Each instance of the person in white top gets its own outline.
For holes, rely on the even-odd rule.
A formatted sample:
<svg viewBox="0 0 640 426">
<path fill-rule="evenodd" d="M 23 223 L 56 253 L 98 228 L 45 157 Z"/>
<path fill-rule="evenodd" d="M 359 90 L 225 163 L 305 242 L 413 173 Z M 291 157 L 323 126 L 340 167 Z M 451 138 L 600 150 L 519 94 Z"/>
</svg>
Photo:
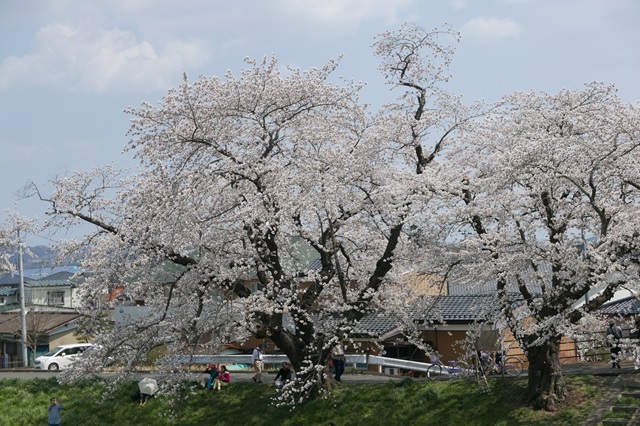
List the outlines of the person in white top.
<svg viewBox="0 0 640 426">
<path fill-rule="evenodd" d="M 255 374 L 252 378 L 255 383 L 262 383 L 263 361 L 263 345 L 259 344 L 253 351 L 252 356 L 252 364 Z"/>
<path fill-rule="evenodd" d="M 337 382 L 341 382 L 341 377 L 344 372 L 345 364 L 346 362 L 344 349 L 341 344 L 337 344 L 331 351 L 331 356 L 334 366 L 334 371 L 335 375 L 334 377 Z"/>
</svg>

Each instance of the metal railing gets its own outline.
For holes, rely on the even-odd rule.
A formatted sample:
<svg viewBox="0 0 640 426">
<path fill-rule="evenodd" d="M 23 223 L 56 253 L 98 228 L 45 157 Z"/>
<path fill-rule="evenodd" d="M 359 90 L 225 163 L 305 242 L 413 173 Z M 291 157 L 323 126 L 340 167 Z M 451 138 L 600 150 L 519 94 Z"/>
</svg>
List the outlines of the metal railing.
<svg viewBox="0 0 640 426">
<path fill-rule="evenodd" d="M 398 359 L 366 354 L 346 354 L 346 365 L 357 365 L 355 364 L 377 365 L 381 373 L 382 367 L 388 367 L 426 372 L 428 368 L 433 364 L 430 363 Z M 242 364 L 251 364 L 251 355 L 195 355 L 193 356 L 184 356 L 173 358 L 173 362 L 185 364 L 207 364 L 211 363 Z M 288 356 L 281 354 L 265 354 L 263 357 L 263 364 L 278 364 L 282 362 L 289 362 Z"/>
</svg>

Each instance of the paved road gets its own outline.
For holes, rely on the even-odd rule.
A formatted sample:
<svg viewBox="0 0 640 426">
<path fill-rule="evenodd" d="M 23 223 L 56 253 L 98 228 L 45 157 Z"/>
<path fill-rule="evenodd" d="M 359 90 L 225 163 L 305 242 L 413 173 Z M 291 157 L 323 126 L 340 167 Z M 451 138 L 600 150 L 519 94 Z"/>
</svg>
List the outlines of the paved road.
<svg viewBox="0 0 640 426">
<path fill-rule="evenodd" d="M 15 378 L 22 379 L 45 378 L 55 377 L 61 373 L 44 370 L 40 370 L 20 368 L 15 369 L 0 369 L 0 379 L 8 379 Z M 382 383 L 394 380 L 400 380 L 404 378 L 399 376 L 390 376 L 371 374 L 350 374 L 346 373 L 341 377 L 345 383 Z M 252 382 L 253 372 L 235 372 L 231 371 L 233 382 Z M 263 376 L 264 383 L 271 383 L 275 377 L 275 374 L 264 373 Z M 146 377 L 152 377 L 157 378 L 154 373 L 144 372 L 137 372 L 136 374 L 139 378 Z M 102 377 L 107 377 L 114 376 L 116 373 L 106 372 L 99 375 Z M 207 378 L 208 374 L 202 372 L 202 381 Z"/>
<path fill-rule="evenodd" d="M 569 364 L 563 365 L 563 374 L 581 374 L 603 376 L 637 375 L 640 380 L 640 370 L 635 370 L 631 361 L 622 362 L 622 369 L 612 369 L 608 362 L 604 361 L 595 363 L 587 363 Z M 55 377 L 61 372 L 53 372 L 45 370 L 37 370 L 30 368 L 15 368 L 13 369 L 0 369 L 0 378 L 19 378 L 23 379 L 34 378 L 44 378 Z M 389 376 L 371 373 L 372 374 L 353 374 L 345 373 L 342 378 L 345 383 L 382 383 L 394 380 L 401 380 L 405 378 L 401 376 Z M 247 371 L 231 371 L 234 382 L 250 382 L 253 372 Z M 147 376 L 155 377 L 154 373 L 144 372 L 138 372 L 137 375 L 141 378 Z M 265 382 L 270 382 L 275 376 L 275 374 L 264 374 L 264 378 Z M 112 376 L 116 373 L 105 372 L 100 375 L 106 377 Z M 209 375 L 202 373 L 203 380 Z M 522 375 L 527 375 L 525 370 Z"/>
</svg>

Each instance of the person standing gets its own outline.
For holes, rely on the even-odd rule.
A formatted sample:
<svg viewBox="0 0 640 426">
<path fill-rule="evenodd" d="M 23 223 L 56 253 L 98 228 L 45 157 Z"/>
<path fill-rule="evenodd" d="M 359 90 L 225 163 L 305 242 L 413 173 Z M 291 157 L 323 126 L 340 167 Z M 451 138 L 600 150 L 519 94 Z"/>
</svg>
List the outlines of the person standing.
<svg viewBox="0 0 640 426">
<path fill-rule="evenodd" d="M 622 331 L 620 327 L 616 323 L 612 318 L 609 322 L 609 327 L 607 328 L 606 335 L 607 342 L 610 347 L 612 368 L 621 368 L 620 363 L 621 352 L 622 348 L 621 348 L 620 344 L 622 337 Z"/>
<path fill-rule="evenodd" d="M 252 354 L 252 362 L 253 368 L 255 372 L 254 376 L 252 378 L 255 383 L 262 383 L 262 374 L 264 365 L 263 362 L 263 345 L 259 344 L 254 350 Z"/>
<path fill-rule="evenodd" d="M 62 424 L 61 419 L 61 410 L 63 409 L 63 405 L 59 401 L 57 398 L 52 398 L 47 408 L 48 412 L 48 426 L 59 426 Z"/>
<path fill-rule="evenodd" d="M 333 361 L 334 367 L 335 376 L 334 377 L 337 382 L 341 382 L 341 377 L 344 372 L 346 362 L 344 348 L 339 342 L 331 351 L 331 357 Z"/>
</svg>

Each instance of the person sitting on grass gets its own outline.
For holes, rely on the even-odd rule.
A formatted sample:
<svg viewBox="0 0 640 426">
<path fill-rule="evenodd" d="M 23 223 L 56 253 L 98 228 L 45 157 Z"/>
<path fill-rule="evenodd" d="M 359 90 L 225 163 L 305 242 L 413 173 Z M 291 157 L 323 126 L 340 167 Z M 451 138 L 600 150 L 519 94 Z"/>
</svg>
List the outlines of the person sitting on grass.
<svg viewBox="0 0 640 426">
<path fill-rule="evenodd" d="M 226 366 L 221 366 L 220 369 L 219 373 L 216 379 L 214 380 L 213 385 L 214 389 L 220 391 L 223 384 L 226 385 L 230 384 L 231 380 L 230 375 L 231 374 L 227 371 Z"/>
<path fill-rule="evenodd" d="M 219 373 L 217 366 L 213 363 L 212 363 L 207 366 L 206 371 L 207 372 L 209 373 L 209 377 L 207 381 L 206 388 L 209 390 L 213 390 L 213 384 L 214 380 L 218 377 Z"/>
<path fill-rule="evenodd" d="M 278 372 L 274 380 L 274 384 L 278 387 L 283 387 L 287 382 L 291 381 L 292 373 L 290 368 L 287 362 L 283 362 L 282 367 Z"/>
</svg>

